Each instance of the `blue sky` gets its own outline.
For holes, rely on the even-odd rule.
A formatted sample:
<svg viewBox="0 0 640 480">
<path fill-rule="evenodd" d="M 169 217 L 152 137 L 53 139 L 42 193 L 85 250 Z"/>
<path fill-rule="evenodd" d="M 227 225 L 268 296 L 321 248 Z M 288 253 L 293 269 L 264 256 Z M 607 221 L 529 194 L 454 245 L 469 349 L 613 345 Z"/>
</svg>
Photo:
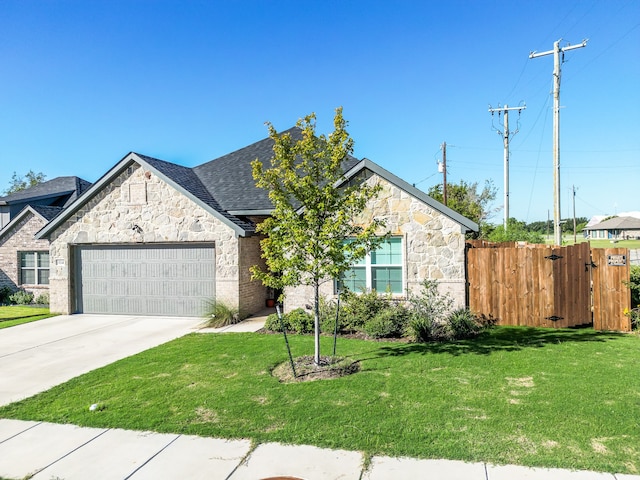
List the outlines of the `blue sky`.
<svg viewBox="0 0 640 480">
<path fill-rule="evenodd" d="M 131 150 L 187 166 L 195 166 L 267 137 L 266 120 L 282 131 L 310 112 L 318 114 L 318 133 L 330 133 L 335 107 L 343 106 L 358 158 L 366 157 L 423 190 L 443 180 L 437 169 L 441 143 L 447 142 L 448 182 L 493 180 L 498 190 L 494 208 L 503 205 L 503 149 L 501 137 L 491 128 L 500 120 L 486 111 L 491 107 L 527 105 L 519 117 L 519 131 L 510 142 L 510 216 L 529 222 L 553 217 L 552 96 L 553 55 L 529 60 L 529 52 L 551 50 L 555 40 L 576 45 L 588 37 L 587 47 L 567 52 L 562 69 L 561 106 L 561 216 L 571 216 L 571 186 L 576 186 L 576 215 L 585 217 L 640 209 L 640 2 L 636 0 L 534 1 L 309 1 L 81 0 L 0 0 L 0 191 L 6 188 L 13 172 L 42 171 L 48 179 L 69 174 L 95 181 Z M 517 125 L 518 112 L 510 112 L 510 129 Z M 491 221 L 502 223 L 501 211 Z"/>
</svg>

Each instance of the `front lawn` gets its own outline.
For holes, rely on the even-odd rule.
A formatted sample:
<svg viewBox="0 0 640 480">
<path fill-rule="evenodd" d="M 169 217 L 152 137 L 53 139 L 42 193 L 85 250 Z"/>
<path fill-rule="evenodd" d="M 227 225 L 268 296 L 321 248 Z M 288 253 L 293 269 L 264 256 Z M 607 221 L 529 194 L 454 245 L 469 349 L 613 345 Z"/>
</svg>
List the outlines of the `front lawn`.
<svg viewBox="0 0 640 480">
<path fill-rule="evenodd" d="M 533 329 L 500 327 L 478 339 L 445 344 L 415 344 L 339 339 L 338 352 L 361 362 L 361 372 L 337 379 L 281 385 L 269 372 L 288 357 L 280 335 L 246 334 L 192 334 L 77 378 L 34 397 L 0 409 L 0 417 L 189 434 L 227 438 L 250 438 L 257 442 L 275 441 L 363 451 L 372 454 L 465 460 L 631 473 L 640 472 L 640 338 L 636 335 L 574 330 Z M 290 339 L 295 356 L 313 352 L 313 337 L 292 335 Z M 331 350 L 331 338 L 323 338 L 323 354 Z M 88 410 L 91 404 L 99 404 L 95 411 Z"/>
<path fill-rule="evenodd" d="M 50 314 L 49 308 L 25 306 L 0 306 L 0 329 L 11 327 L 17 325 L 55 316 L 55 314 Z"/>
</svg>

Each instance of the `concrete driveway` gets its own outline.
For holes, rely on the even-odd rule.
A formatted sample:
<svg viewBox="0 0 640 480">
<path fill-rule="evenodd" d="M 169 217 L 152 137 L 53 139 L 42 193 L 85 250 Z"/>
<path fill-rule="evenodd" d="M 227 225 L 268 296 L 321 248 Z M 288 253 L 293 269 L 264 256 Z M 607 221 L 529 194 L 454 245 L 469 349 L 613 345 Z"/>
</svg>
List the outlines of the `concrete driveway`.
<svg viewBox="0 0 640 480">
<path fill-rule="evenodd" d="M 31 396 L 79 375 L 156 346 L 194 331 L 202 319 L 193 318 L 101 315 L 80 314 L 68 316 L 60 316 L 0 330 L 0 406 Z"/>
</svg>

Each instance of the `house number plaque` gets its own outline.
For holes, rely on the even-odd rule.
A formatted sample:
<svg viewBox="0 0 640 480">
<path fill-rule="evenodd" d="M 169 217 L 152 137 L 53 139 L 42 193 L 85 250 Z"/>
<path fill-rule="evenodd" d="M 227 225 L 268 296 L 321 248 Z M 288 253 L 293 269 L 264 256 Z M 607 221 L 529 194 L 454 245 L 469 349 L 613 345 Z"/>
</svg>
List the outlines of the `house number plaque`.
<svg viewBox="0 0 640 480">
<path fill-rule="evenodd" d="M 626 266 L 627 262 L 626 255 L 619 254 L 615 254 L 613 255 L 609 255 L 607 256 L 608 260 L 608 265 L 611 266 Z"/>
</svg>

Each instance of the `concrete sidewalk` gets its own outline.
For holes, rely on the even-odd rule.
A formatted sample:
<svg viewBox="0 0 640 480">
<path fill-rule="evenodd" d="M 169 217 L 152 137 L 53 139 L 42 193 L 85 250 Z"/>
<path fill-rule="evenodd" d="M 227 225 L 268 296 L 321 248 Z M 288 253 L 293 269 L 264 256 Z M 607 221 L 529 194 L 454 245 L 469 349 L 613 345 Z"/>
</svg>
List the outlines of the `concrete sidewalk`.
<svg viewBox="0 0 640 480">
<path fill-rule="evenodd" d="M 33 474 L 33 480 L 127 480 L 200 479 L 217 480 L 253 480 L 283 477 L 310 480 L 384 480 L 407 479 L 474 480 L 640 480 L 640 476 L 511 466 L 503 466 L 447 460 L 422 460 L 406 458 L 373 457 L 368 468 L 363 469 L 364 457 L 360 452 L 324 449 L 310 446 L 292 446 L 273 443 L 261 444 L 253 449 L 249 440 L 228 440 L 173 434 L 163 434 L 115 429 L 85 428 L 68 425 L 0 419 L 0 477 L 18 480 Z"/>
</svg>

